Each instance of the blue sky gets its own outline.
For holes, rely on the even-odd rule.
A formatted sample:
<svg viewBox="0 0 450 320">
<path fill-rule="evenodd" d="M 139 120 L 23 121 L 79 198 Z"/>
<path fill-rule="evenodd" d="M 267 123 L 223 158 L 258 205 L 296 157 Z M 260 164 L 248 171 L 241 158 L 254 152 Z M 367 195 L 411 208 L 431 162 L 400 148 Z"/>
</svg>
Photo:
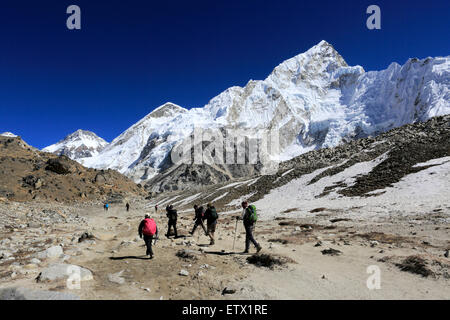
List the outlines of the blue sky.
<svg viewBox="0 0 450 320">
<path fill-rule="evenodd" d="M 245 85 L 249 79 L 264 79 L 274 67 L 286 59 L 305 51 L 323 39 L 331 43 L 350 65 L 360 64 L 367 70 L 382 70 L 394 61 L 402 64 L 410 57 L 445 56 L 450 54 L 450 0 L 344 1 L 230 0 L 198 1 L 76 0 L 40 1 L 2 0 L 0 6 L 0 132 L 9 131 L 20 135 L 31 145 L 41 148 L 53 143 L 79 128 L 93 131 L 109 141 L 167 100 L 187 108 L 203 106 L 213 97 L 232 85 Z M 367 30 L 366 25 L 366 7 L 375 3 L 381 7 L 382 30 Z M 66 25 L 66 8 L 74 3 L 81 8 L 81 30 L 67 30 Z"/>
</svg>

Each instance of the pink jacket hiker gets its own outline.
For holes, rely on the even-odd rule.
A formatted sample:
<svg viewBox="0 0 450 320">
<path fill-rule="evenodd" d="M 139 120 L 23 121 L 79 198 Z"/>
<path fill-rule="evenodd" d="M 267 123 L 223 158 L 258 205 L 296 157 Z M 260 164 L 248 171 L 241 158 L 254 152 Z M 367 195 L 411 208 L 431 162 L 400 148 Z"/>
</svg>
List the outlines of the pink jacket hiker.
<svg viewBox="0 0 450 320">
<path fill-rule="evenodd" d="M 150 218 L 146 218 L 145 220 L 144 218 L 144 225 L 142 229 L 142 233 L 145 235 L 149 236 L 153 236 L 156 232 L 156 228 L 157 228 L 156 224 L 154 220 Z"/>
</svg>

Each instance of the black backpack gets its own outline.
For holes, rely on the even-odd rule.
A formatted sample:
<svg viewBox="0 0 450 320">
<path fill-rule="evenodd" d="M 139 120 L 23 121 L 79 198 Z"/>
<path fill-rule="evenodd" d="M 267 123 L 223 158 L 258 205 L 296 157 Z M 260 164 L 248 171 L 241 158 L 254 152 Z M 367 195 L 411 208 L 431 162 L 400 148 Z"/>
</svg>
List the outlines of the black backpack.
<svg viewBox="0 0 450 320">
<path fill-rule="evenodd" d="M 172 209 L 168 211 L 167 216 L 169 219 L 170 220 L 177 220 L 177 210 L 173 209 Z"/>
</svg>

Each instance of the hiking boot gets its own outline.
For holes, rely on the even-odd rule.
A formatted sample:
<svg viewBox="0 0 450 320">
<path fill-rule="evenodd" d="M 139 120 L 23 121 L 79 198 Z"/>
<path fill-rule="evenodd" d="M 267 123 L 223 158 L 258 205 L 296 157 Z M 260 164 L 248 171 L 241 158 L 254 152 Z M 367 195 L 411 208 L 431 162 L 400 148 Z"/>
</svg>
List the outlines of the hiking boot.
<svg viewBox="0 0 450 320">
<path fill-rule="evenodd" d="M 214 245 L 215 243 L 213 239 L 211 242 L 210 240 L 210 245 Z"/>
<path fill-rule="evenodd" d="M 250 251 L 246 250 L 242 253 L 244 254 L 248 254 L 249 252 Z"/>
<path fill-rule="evenodd" d="M 255 252 L 259 253 L 262 249 L 261 245 L 260 247 L 259 245 L 257 248 L 257 251 Z"/>
</svg>

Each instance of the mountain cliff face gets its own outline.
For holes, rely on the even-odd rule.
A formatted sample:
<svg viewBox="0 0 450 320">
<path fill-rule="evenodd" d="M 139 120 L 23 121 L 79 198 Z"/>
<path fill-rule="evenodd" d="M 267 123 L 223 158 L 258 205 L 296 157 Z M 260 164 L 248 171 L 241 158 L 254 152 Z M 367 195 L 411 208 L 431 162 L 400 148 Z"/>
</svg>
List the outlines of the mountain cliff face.
<svg viewBox="0 0 450 320">
<path fill-rule="evenodd" d="M 94 133 L 89 131 L 81 130 L 77 130 L 77 131 L 69 135 L 64 139 L 55 144 L 54 144 L 43 149 L 42 151 L 49 152 L 58 155 L 64 155 L 74 160 L 77 160 L 83 158 L 96 156 L 100 152 L 109 144 L 103 139 L 99 137 Z"/>
<path fill-rule="evenodd" d="M 393 62 L 386 70 L 367 72 L 360 66 L 349 66 L 334 48 L 327 41 L 322 41 L 307 51 L 283 62 L 264 80 L 256 81 L 252 80 L 244 87 L 231 87 L 212 99 L 204 108 L 185 109 L 172 103 L 162 105 L 123 133 L 96 156 L 79 160 L 83 164 L 90 167 L 115 169 L 139 182 L 151 179 L 161 172 L 186 172 L 171 168 L 170 152 L 175 145 L 192 134 L 194 127 L 208 129 L 234 129 L 277 130 L 280 140 L 280 149 L 276 160 L 285 161 L 312 150 L 336 146 L 344 142 L 381 133 L 408 123 L 425 121 L 431 117 L 450 113 L 450 57 L 427 58 L 422 60 L 410 59 L 402 66 Z M 229 166 L 210 167 L 210 172 L 220 172 L 220 181 L 246 174 L 255 170 L 236 170 Z M 174 177 L 166 175 L 168 180 Z"/>
</svg>

